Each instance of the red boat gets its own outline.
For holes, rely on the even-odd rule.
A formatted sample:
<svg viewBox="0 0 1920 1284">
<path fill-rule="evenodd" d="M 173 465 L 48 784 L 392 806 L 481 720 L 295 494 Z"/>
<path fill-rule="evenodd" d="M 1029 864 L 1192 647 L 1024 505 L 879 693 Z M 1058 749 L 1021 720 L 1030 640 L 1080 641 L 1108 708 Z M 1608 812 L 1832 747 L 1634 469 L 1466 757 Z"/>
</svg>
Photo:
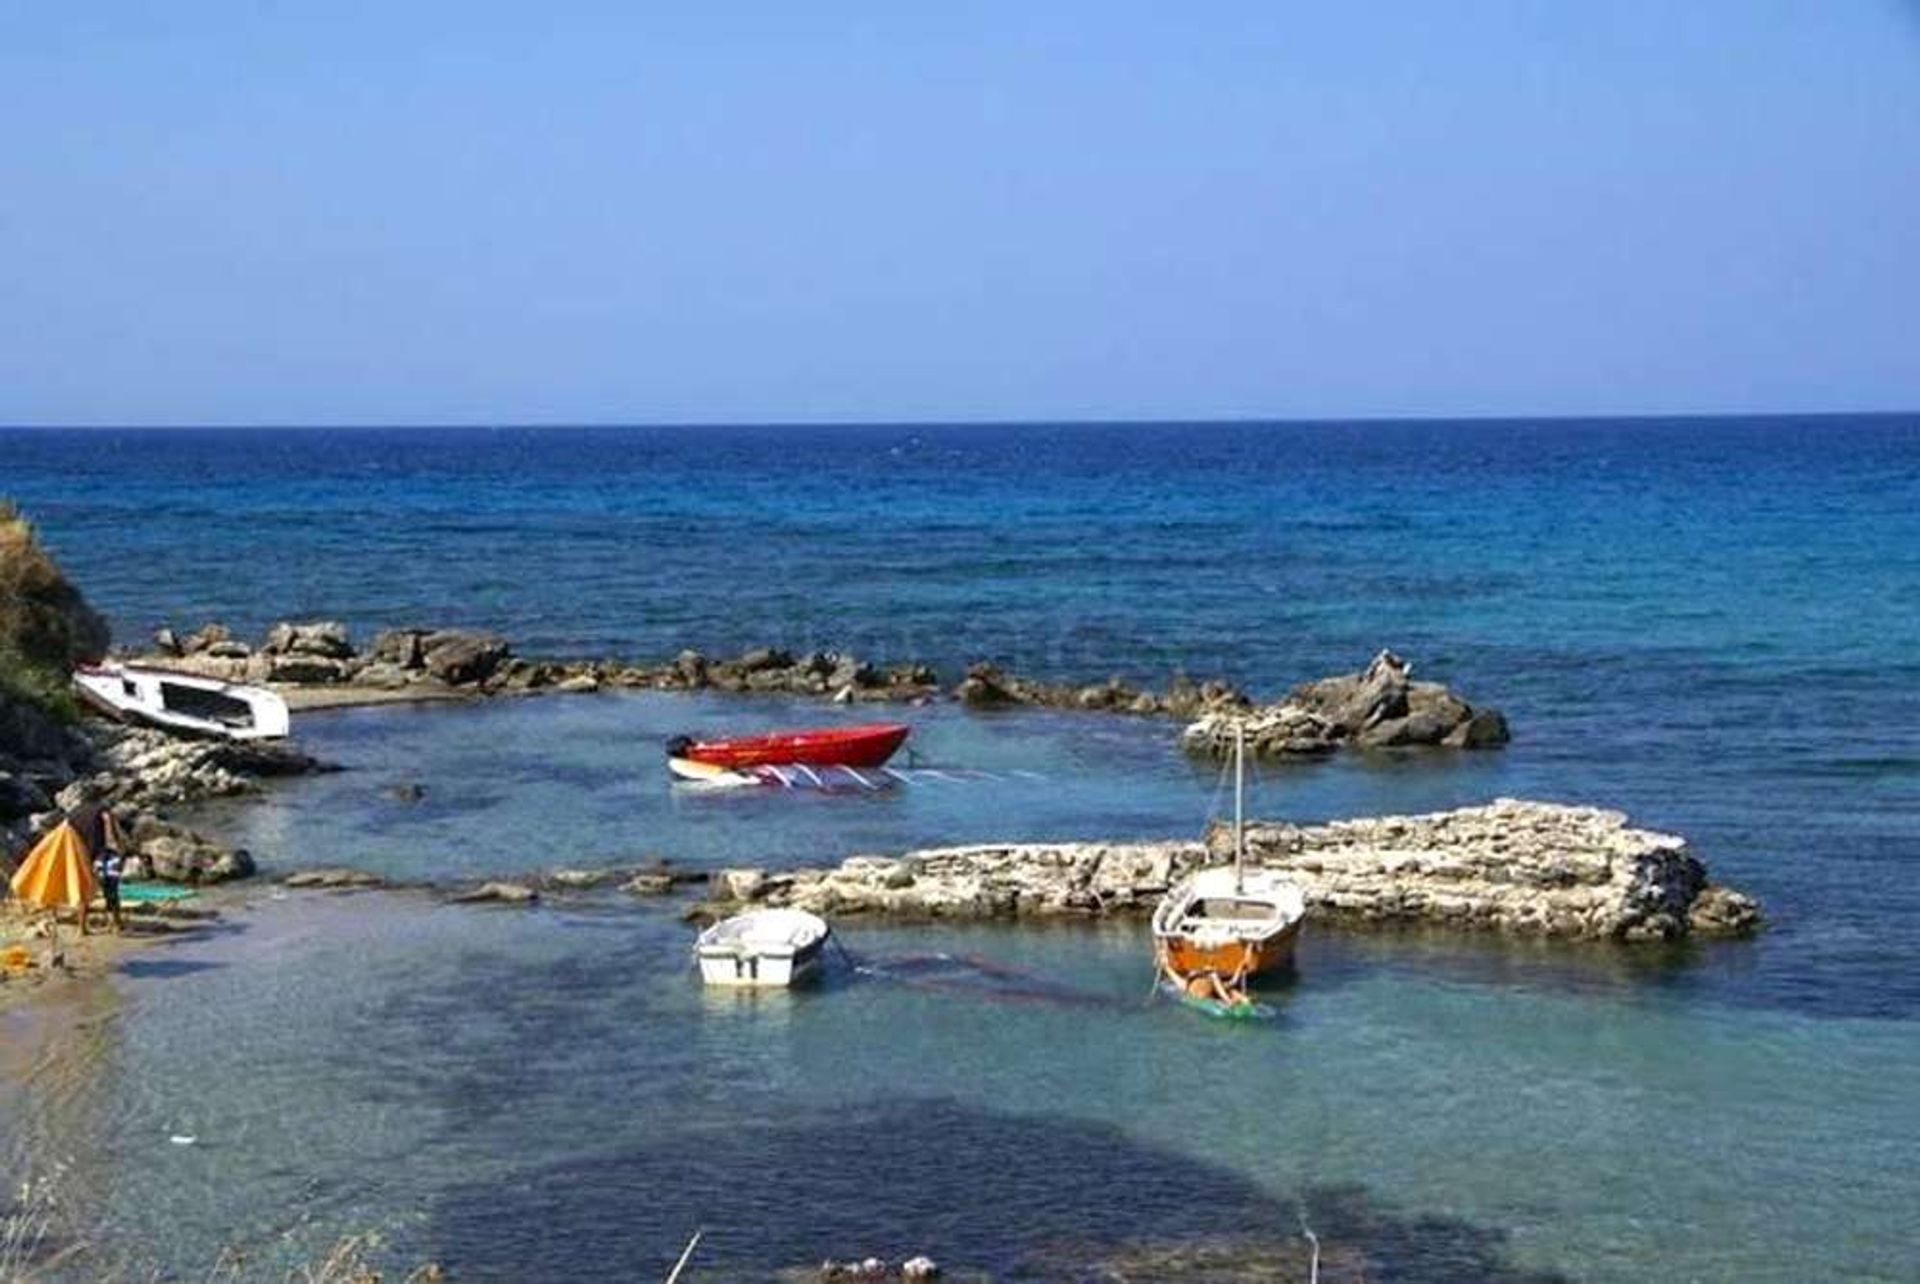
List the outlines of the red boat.
<svg viewBox="0 0 1920 1284">
<path fill-rule="evenodd" d="M 876 768 L 889 759 L 906 739 L 911 729 L 907 724 L 880 724 L 811 729 L 701 742 L 682 736 L 667 743 L 668 757 L 731 769 L 771 765 L 802 764 Z"/>
</svg>

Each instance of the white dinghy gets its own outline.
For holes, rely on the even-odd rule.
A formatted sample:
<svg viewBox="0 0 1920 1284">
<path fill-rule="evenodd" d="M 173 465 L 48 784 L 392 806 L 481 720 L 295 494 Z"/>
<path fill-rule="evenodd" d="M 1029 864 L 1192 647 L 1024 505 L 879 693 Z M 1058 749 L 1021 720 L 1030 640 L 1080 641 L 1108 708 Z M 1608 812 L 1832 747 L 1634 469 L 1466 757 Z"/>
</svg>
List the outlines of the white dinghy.
<svg viewBox="0 0 1920 1284">
<path fill-rule="evenodd" d="M 173 671 L 112 665 L 78 667 L 72 678 L 77 692 L 86 702 L 111 717 L 130 722 L 139 722 L 180 734 L 235 740 L 272 739 L 289 735 L 291 715 L 283 698 L 271 690 Z"/>
<path fill-rule="evenodd" d="M 747 911 L 714 924 L 699 935 L 696 951 L 704 984 L 720 986 L 786 987 L 796 984 L 817 970 L 831 929 L 823 919 L 805 911 L 785 907 Z"/>
</svg>

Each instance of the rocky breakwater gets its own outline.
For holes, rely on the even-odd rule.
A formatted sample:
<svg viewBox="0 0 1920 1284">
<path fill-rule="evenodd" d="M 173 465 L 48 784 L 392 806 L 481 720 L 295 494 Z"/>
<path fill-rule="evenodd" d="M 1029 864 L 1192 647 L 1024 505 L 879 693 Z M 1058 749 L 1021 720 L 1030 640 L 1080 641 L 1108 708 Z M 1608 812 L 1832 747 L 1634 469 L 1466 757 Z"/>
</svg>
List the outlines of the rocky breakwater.
<svg viewBox="0 0 1920 1284">
<path fill-rule="evenodd" d="M 1502 746 L 1511 739 L 1506 719 L 1498 710 L 1469 704 L 1439 683 L 1412 681 L 1412 666 L 1390 651 L 1381 651 L 1363 671 L 1299 684 L 1279 703 L 1256 707 L 1223 703 L 1208 710 L 1182 731 L 1181 743 L 1189 752 L 1221 759 L 1232 755 L 1237 729 L 1244 732 L 1247 753 L 1262 757 L 1319 756 L 1344 748 L 1389 749 L 1424 746 L 1482 749 Z"/>
<path fill-rule="evenodd" d="M 165 628 L 155 632 L 153 652 L 136 658 L 140 662 L 230 681 L 297 686 L 353 686 L 386 690 L 425 687 L 474 690 L 502 686 L 524 662 L 516 662 L 506 641 L 488 633 L 454 630 L 397 629 L 379 633 L 365 652 L 356 649 L 348 629 L 336 620 L 276 623 L 256 646 L 233 637 L 226 627 L 215 622 L 183 636 Z"/>
<path fill-rule="evenodd" d="M 988 662 L 973 663 L 950 690 L 936 667 L 922 662 L 879 663 L 839 650 L 794 651 L 766 645 L 726 658 L 688 649 L 666 661 L 536 659 L 518 656 L 507 642 L 489 633 L 411 628 L 380 632 L 365 651 L 357 650 L 345 625 L 332 621 L 276 623 L 257 645 L 237 639 L 221 624 L 209 624 L 187 635 L 159 629 L 152 650 L 135 661 L 235 681 L 349 694 L 356 689 L 419 695 L 582 692 L 611 688 L 807 696 L 845 703 L 922 703 L 947 697 L 974 708 L 1022 706 L 1194 717 L 1212 708 L 1247 708 L 1246 696 L 1223 681 L 1199 683 L 1177 676 L 1163 692 L 1140 687 L 1115 677 L 1093 684 L 1050 683 L 1011 674 Z"/>
<path fill-rule="evenodd" d="M 1760 925 L 1759 907 L 1741 893 L 1711 884 L 1704 868 L 1677 836 L 1630 828 L 1621 813 L 1551 803 L 1501 800 L 1487 806 L 1423 815 L 1358 819 L 1308 827 L 1265 822 L 1248 827 L 1249 849 L 1257 864 L 1288 873 L 1302 885 L 1315 918 L 1358 926 L 1421 924 L 1575 939 L 1643 940 L 1743 934 Z M 754 905 L 792 906 L 824 915 L 878 915 L 899 919 L 1067 918 L 1146 913 L 1179 878 L 1210 860 L 1227 860 L 1230 839 L 1216 828 L 1204 842 L 990 844 L 850 858 L 831 868 L 722 870 L 710 880 L 708 900 L 688 911 L 691 918 L 711 919 Z"/>
</svg>

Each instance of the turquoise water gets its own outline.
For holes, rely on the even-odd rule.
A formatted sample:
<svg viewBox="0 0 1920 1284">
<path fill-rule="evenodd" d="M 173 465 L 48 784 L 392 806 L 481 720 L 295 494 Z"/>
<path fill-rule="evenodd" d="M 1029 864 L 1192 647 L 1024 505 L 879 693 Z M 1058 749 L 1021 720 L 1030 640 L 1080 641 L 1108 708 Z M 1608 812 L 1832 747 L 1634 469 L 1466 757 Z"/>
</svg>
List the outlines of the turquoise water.
<svg viewBox="0 0 1920 1284">
<path fill-rule="evenodd" d="M 207 940 L 140 957 L 81 1013 L 4 1015 L 0 1136 L 25 1165 L 69 1159 L 113 1245 L 193 1279 L 222 1244 L 245 1243 L 258 1274 L 347 1230 L 384 1229 L 399 1256 L 443 1256 L 473 1279 L 610 1271 L 658 1277 L 695 1224 L 709 1226 L 712 1278 L 854 1254 L 922 1252 L 997 1274 L 1063 1279 L 1125 1242 L 1314 1228 L 1369 1255 L 1371 1279 L 1913 1278 L 1920 1022 L 1920 432 L 1883 418 L 1655 423 L 1065 428 L 94 435 L 0 433 L 0 478 L 124 633 L 216 615 L 247 629 L 284 614 L 492 625 L 533 651 L 661 656 L 682 646 L 833 645 L 948 664 L 983 654 L 1049 677 L 1226 673 L 1264 689 L 1357 665 L 1383 644 L 1513 718 L 1516 742 L 1498 754 L 1340 759 L 1259 773 L 1255 811 L 1304 819 L 1451 806 L 1509 794 L 1605 804 L 1686 836 L 1718 876 L 1763 898 L 1774 926 L 1754 942 L 1632 952 L 1442 937 L 1313 934 L 1273 1026 L 1230 1029 L 1143 1002 L 1148 973 L 1138 928 L 892 932 L 848 924 L 848 942 L 885 974 L 765 1002 L 716 1002 L 693 986 L 673 908 L 606 896 L 519 912 L 442 908 L 427 894 L 269 901 Z M 302 740 L 348 768 L 197 819 L 254 850 L 268 870 L 345 862 L 428 883 L 666 856 L 688 864 L 779 863 L 974 839 L 1193 835 L 1218 804 L 1218 778 L 1179 757 L 1163 722 L 1064 714 L 906 710 L 927 761 L 983 776 L 862 796 L 676 793 L 657 770 L 670 734 L 856 715 L 814 704 L 612 694 L 304 716 Z M 766 1170 L 809 1174 L 767 1192 Z"/>
</svg>

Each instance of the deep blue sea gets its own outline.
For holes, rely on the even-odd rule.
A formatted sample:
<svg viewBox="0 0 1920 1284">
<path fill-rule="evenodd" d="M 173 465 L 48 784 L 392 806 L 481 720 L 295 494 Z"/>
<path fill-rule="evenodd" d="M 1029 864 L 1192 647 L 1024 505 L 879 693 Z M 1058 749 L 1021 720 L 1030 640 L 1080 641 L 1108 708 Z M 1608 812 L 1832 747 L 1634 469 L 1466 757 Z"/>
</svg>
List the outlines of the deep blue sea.
<svg viewBox="0 0 1920 1284">
<path fill-rule="evenodd" d="M 1009 1004 L 963 969 L 950 986 L 834 986 L 794 1003 L 718 1007 L 676 976 L 685 934 L 668 909 L 615 905 L 496 916 L 410 903 L 374 915 L 300 897 L 256 912 L 255 926 L 126 975 L 78 1050 L 60 1022 L 9 1031 L 39 1059 L 118 1076 L 114 1109 L 38 1131 L 0 1096 L 0 1133 L 94 1171 L 132 1242 L 188 1275 L 230 1233 L 282 1244 L 288 1201 L 328 1231 L 376 1223 L 407 1250 L 447 1255 L 475 1278 L 665 1266 L 694 1223 L 714 1226 L 712 1278 L 854 1252 L 929 1250 L 996 1275 L 1067 1278 L 1068 1248 L 1320 1220 L 1367 1247 L 1375 1278 L 1913 1278 L 1920 1265 L 1920 743 L 1920 415 L 1863 417 L 1381 423 L 65 432 L 0 430 L 0 482 L 124 639 L 216 618 L 249 635 L 284 617 L 494 628 L 527 654 L 653 658 L 771 644 L 959 666 L 978 657 L 1053 679 L 1231 677 L 1265 696 L 1393 649 L 1514 725 L 1503 752 L 1347 759 L 1260 773 L 1255 811 L 1314 819 L 1530 796 L 1603 804 L 1687 837 L 1717 877 L 1760 896 L 1772 925 L 1757 941 L 1654 951 L 1570 950 L 1431 936 L 1310 938 L 1282 1028 L 1228 1033 L 1141 1008 L 1143 948 L 1124 931 L 845 931 L 858 949 L 1014 958 L 1097 1003 Z M 664 854 L 692 863 L 796 861 L 978 838 L 1194 834 L 1217 799 L 1215 776 L 1180 759 L 1168 723 L 1065 713 L 916 712 L 916 739 L 935 760 L 1004 775 L 994 787 L 904 790 L 884 799 L 686 799 L 657 779 L 658 743 L 676 728 L 835 715 L 817 706 L 613 694 L 453 709 L 369 709 L 303 717 L 301 738 L 350 768 L 202 818 L 276 866 L 340 861 L 436 880 Z M 818 1166 L 807 1199 L 740 1194 L 769 1159 Z M 161 1087 L 224 1073 L 241 1126 Z M 188 1115 L 226 1151 L 146 1145 Z M 71 1079 L 28 1075 L 21 1103 L 65 1098 Z M 1197 1099 L 1184 1080 L 1218 1056 L 1228 1081 Z M 384 791 L 403 778 L 427 784 L 424 806 L 401 808 Z M 1155 1198 L 1213 1183 L 1217 1205 Z"/>
</svg>

